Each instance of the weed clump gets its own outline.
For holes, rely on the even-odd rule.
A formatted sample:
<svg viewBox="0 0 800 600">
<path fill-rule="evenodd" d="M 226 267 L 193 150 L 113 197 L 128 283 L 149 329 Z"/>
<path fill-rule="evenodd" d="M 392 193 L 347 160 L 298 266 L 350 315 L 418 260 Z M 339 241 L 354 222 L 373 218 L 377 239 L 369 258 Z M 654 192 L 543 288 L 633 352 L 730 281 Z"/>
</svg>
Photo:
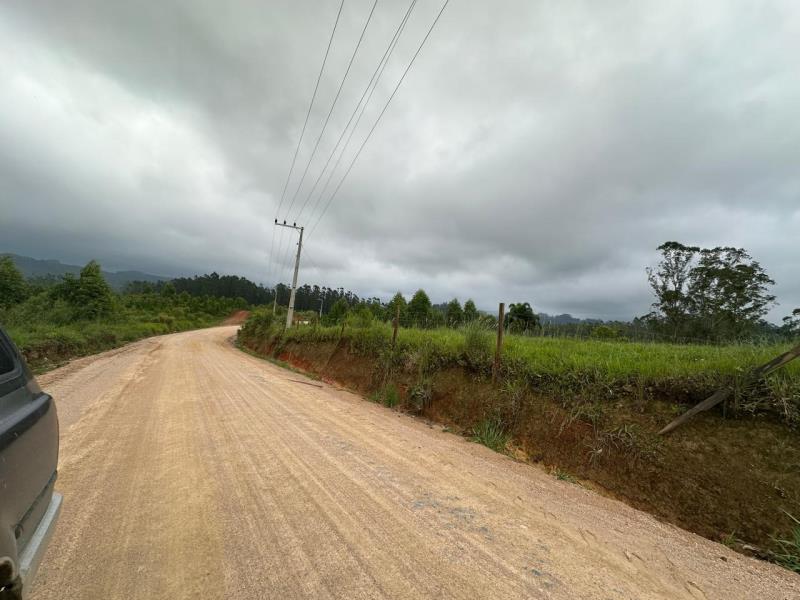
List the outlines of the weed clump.
<svg viewBox="0 0 800 600">
<path fill-rule="evenodd" d="M 461 331 L 463 334 L 463 353 L 467 366 L 475 370 L 481 370 L 489 367 L 491 359 L 491 335 L 485 324 L 475 320 L 462 325 Z"/>
<path fill-rule="evenodd" d="M 506 432 L 501 424 L 494 420 L 486 419 L 473 427 L 472 432 L 471 441 L 484 445 L 497 452 L 503 452 L 510 440 L 510 435 Z"/>
<path fill-rule="evenodd" d="M 432 381 L 430 377 L 422 377 L 419 381 L 408 389 L 408 404 L 414 411 L 421 412 L 428 408 L 432 402 L 433 390 Z"/>
<path fill-rule="evenodd" d="M 394 408 L 400 404 L 400 396 L 399 392 L 395 386 L 391 384 L 388 384 L 379 392 L 378 396 L 380 403 L 389 408 Z"/>
<path fill-rule="evenodd" d="M 778 564 L 797 573 L 800 573 L 800 520 L 791 515 L 788 515 L 795 525 L 787 539 L 773 539 L 779 549 L 774 556 L 774 561 Z"/>
<path fill-rule="evenodd" d="M 577 480 L 574 476 L 567 472 L 557 467 L 553 472 L 553 474 L 558 480 L 565 481 L 569 483 L 577 484 Z"/>
</svg>

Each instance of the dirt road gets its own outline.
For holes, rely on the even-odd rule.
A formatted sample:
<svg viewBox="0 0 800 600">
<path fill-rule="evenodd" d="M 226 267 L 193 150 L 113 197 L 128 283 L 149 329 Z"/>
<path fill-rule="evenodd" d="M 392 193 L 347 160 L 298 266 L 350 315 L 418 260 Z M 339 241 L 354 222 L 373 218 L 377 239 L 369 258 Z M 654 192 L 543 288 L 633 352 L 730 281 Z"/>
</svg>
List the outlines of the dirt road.
<svg viewBox="0 0 800 600">
<path fill-rule="evenodd" d="M 751 560 L 608 499 L 410 418 L 246 355 L 230 345 L 233 326 L 150 339 L 99 356 L 81 360 L 41 377 L 39 382 L 57 398 L 63 428 L 59 488 L 65 495 L 63 516 L 32 593 L 33 599 L 122 599 L 465 598 L 643 599 L 648 598 L 800 598 L 800 578 L 775 566 Z"/>
</svg>

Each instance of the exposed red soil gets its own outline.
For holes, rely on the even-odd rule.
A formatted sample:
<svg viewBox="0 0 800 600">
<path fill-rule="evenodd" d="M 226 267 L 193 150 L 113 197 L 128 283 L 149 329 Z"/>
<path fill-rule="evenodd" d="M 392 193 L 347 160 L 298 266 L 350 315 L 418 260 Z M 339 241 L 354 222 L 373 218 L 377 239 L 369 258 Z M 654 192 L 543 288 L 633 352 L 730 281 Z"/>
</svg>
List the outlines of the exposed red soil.
<svg viewBox="0 0 800 600">
<path fill-rule="evenodd" d="M 243 324 L 250 314 L 250 311 L 245 310 L 241 310 L 233 313 L 227 318 L 223 321 L 222 325 L 239 325 Z"/>
</svg>

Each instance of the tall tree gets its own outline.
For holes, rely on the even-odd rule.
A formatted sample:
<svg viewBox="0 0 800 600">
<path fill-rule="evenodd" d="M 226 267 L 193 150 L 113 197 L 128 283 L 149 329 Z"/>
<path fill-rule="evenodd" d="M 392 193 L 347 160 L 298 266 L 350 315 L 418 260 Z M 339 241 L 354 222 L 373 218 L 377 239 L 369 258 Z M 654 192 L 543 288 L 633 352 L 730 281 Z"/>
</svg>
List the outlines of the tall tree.
<svg viewBox="0 0 800 600">
<path fill-rule="evenodd" d="M 464 322 L 468 323 L 477 320 L 479 317 L 479 313 L 475 304 L 472 299 L 468 299 L 465 303 L 463 308 L 463 312 Z"/>
<path fill-rule="evenodd" d="M 403 295 L 398 291 L 386 306 L 386 318 L 390 320 L 394 319 L 397 314 L 398 306 L 400 310 L 400 322 L 405 323 L 407 319 L 407 302 Z"/>
<path fill-rule="evenodd" d="M 431 319 L 431 302 L 428 296 L 424 290 L 419 289 L 413 296 L 407 307 L 408 318 L 412 325 L 419 327 L 427 327 Z"/>
<path fill-rule="evenodd" d="M 95 319 L 110 314 L 114 308 L 114 294 L 102 274 L 101 267 L 96 261 L 92 260 L 81 270 L 78 279 L 71 274 L 66 274 L 59 285 L 53 288 L 53 295 L 65 299 L 72 307 L 76 318 L 83 319 Z"/>
<path fill-rule="evenodd" d="M 775 283 L 761 266 L 743 248 L 718 247 L 711 249 L 701 249 L 698 265 L 692 269 L 688 290 L 691 300 L 702 327 L 714 338 L 730 338 L 740 336 L 757 325 L 775 302 L 775 296 L 769 293 L 768 287 Z"/>
<path fill-rule="evenodd" d="M 509 310 L 505 317 L 504 326 L 514 333 L 523 333 L 532 330 L 539 325 L 539 319 L 528 302 L 522 303 L 513 303 L 509 305 Z"/>
<path fill-rule="evenodd" d="M 23 301 L 28 297 L 28 286 L 24 277 L 14 263 L 11 257 L 4 256 L 0 258 L 0 308 L 6 308 Z"/>
<path fill-rule="evenodd" d="M 464 322 L 464 312 L 458 299 L 456 297 L 447 304 L 445 315 L 445 322 L 448 327 L 456 327 Z"/>
<path fill-rule="evenodd" d="M 647 272 L 649 282 L 657 301 L 652 305 L 655 310 L 651 315 L 655 320 L 659 320 L 674 338 L 685 330 L 692 316 L 692 302 L 688 288 L 695 259 L 701 248 L 688 246 L 676 242 L 666 242 L 657 248 L 662 254 L 662 258 L 655 270 L 648 267 Z"/>
<path fill-rule="evenodd" d="M 329 325 L 341 324 L 347 317 L 350 307 L 346 299 L 344 298 L 340 298 L 334 302 L 330 309 L 324 318 L 324 322 Z"/>
<path fill-rule="evenodd" d="M 663 257 L 656 270 L 648 269 L 648 278 L 656 298 L 653 312 L 648 315 L 648 322 L 673 337 L 686 336 L 701 338 L 724 339 L 736 338 L 755 331 L 775 301 L 775 296 L 769 293 L 769 287 L 775 283 L 760 265 L 743 248 L 723 247 L 703 249 L 674 242 L 667 242 L 659 247 Z"/>
<path fill-rule="evenodd" d="M 783 318 L 783 325 L 781 329 L 788 337 L 800 336 L 800 308 L 796 308 L 792 313 L 792 314 Z"/>
</svg>

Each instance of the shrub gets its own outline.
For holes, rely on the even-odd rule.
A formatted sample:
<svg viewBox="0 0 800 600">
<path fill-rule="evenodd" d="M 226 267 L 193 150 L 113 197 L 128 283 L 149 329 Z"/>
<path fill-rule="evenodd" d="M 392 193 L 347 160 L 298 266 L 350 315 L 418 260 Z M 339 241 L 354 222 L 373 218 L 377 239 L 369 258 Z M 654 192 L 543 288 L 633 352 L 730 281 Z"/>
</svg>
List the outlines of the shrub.
<svg viewBox="0 0 800 600">
<path fill-rule="evenodd" d="M 371 326 L 375 320 L 372 312 L 367 306 L 363 306 L 355 311 L 348 314 L 346 318 L 346 322 L 348 326 L 356 328 L 367 328 Z"/>
</svg>

